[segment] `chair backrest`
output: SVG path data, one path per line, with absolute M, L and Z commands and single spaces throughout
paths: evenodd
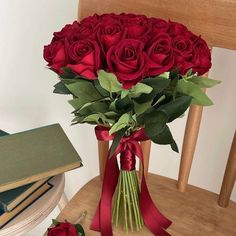
M 231 49 L 236 49 L 236 1 L 232 0 L 79 0 L 78 20 L 95 13 L 99 14 L 112 12 L 116 13 L 127 12 L 144 14 L 148 16 L 153 16 L 165 19 L 170 19 L 181 23 L 185 25 L 196 34 L 201 34 L 203 38 L 207 41 L 208 45 L 212 47 L 219 47 Z

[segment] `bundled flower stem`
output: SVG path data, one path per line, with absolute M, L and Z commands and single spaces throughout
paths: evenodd
M 131 171 L 127 171 L 121 170 L 118 182 L 117 191 L 114 203 L 113 210 L 113 223 L 117 228 L 119 224 L 120 225 L 124 226 L 124 229 L 127 233 L 129 229 L 133 232 L 134 230 L 139 231 L 143 226 L 143 222 L 140 210 L 139 201 L 139 187 L 137 175 L 135 170 Z

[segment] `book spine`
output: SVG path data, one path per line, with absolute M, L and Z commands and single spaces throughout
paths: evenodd
M 7 211 L 7 208 L 6 204 L 0 201 L 0 210 L 1 210 L 5 212 Z

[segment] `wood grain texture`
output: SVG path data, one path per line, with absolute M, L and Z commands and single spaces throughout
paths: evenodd
M 95 13 L 99 14 L 113 12 L 117 13 L 126 12 L 130 12 L 144 14 L 148 16 L 153 16 L 165 19 L 179 22 L 185 25 L 196 34 L 202 35 L 209 45 L 213 47 L 219 47 L 232 49 L 236 49 L 236 0 L 160 0 L 148 0 L 150 1 L 142 0 L 108 0 L 104 1 L 98 0 L 80 0 L 78 12 L 80 19 Z
M 144 174 L 147 179 L 148 175 L 149 163 L 150 158 L 151 146 L 151 140 L 146 140 L 148 141 L 144 141 L 140 143 L 143 153 L 144 173 Z M 141 164 L 140 162 L 139 171 L 139 176 L 141 179 L 142 173 Z
M 103 180 L 105 169 L 107 159 L 109 148 L 109 141 L 99 141 L 98 139 L 98 149 L 99 163 L 99 167 L 100 179 Z
M 235 132 L 229 155 L 229 156 L 226 168 L 222 185 L 218 202 L 220 206 L 225 207 L 227 207 L 229 203 L 230 197 L 235 183 L 236 177 L 236 132 Z
M 186 126 L 185 131 L 182 149 L 181 159 L 180 162 L 179 175 L 177 185 L 178 190 L 182 192 L 186 190 L 188 182 L 190 172 L 193 159 L 196 145 L 200 126 L 203 108 L 202 106 L 192 105 L 189 110 Z
M 174 222 L 168 230 L 173 236 L 236 236 L 236 226 L 235 222 L 236 218 L 236 203 L 231 201 L 228 208 L 221 208 L 217 203 L 217 195 L 208 191 L 193 186 L 189 186 L 188 191 L 184 193 L 179 192 L 176 188 L 176 181 L 168 178 L 149 173 L 148 184 L 152 198 L 163 214 L 164 214 Z M 98 176 L 86 184 L 72 199 L 57 218 L 60 221 L 66 219 L 72 223 L 76 221 L 81 213 L 86 210 L 88 213 L 82 224 L 86 232 L 86 236 L 98 236 L 100 233 L 89 230 L 90 223 L 93 217 L 100 197 L 101 182 Z M 130 235 L 153 235 L 145 227 L 143 230 L 137 233 L 130 233 Z M 122 229 L 114 228 L 114 236 L 124 236 L 125 234 Z
M 179 170 L 179 174 L 178 178 L 177 187 L 179 191 L 183 192 L 186 190 L 190 173 L 193 160 L 197 142 L 199 132 L 200 128 L 202 114 L 203 110 L 203 106 L 193 105 L 189 109 L 187 121 L 186 123 L 184 137 L 182 147 L 181 157 Z M 208 71 L 207 73 L 202 76 L 208 77 Z M 203 89 L 204 92 L 206 92 L 206 89 Z

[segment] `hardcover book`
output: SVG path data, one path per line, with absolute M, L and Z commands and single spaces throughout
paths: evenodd
M 50 189 L 53 187 L 51 184 L 47 183 L 45 183 L 32 194 L 24 201 L 13 210 L 10 212 L 5 212 L 1 210 L 0 211 L 0 229 L 2 228 L 19 214 L 29 206 L 32 204 L 39 198 L 44 194 Z
M 0 209 L 4 211 L 4 212 L 8 211 L 9 212 L 13 210 L 16 207 L 23 201 L 27 198 L 35 191 L 42 186 L 45 182 L 49 180 L 49 178 L 47 178 L 36 182 L 25 185 L 14 189 L 3 192 L 0 193 Z
M 46 178 L 54 176 L 59 174 L 79 167 L 82 165 L 80 157 L 59 124 L 54 124 L 49 126 L 39 128 L 15 134 L 0 137 L 0 192 L 2 192 Z

